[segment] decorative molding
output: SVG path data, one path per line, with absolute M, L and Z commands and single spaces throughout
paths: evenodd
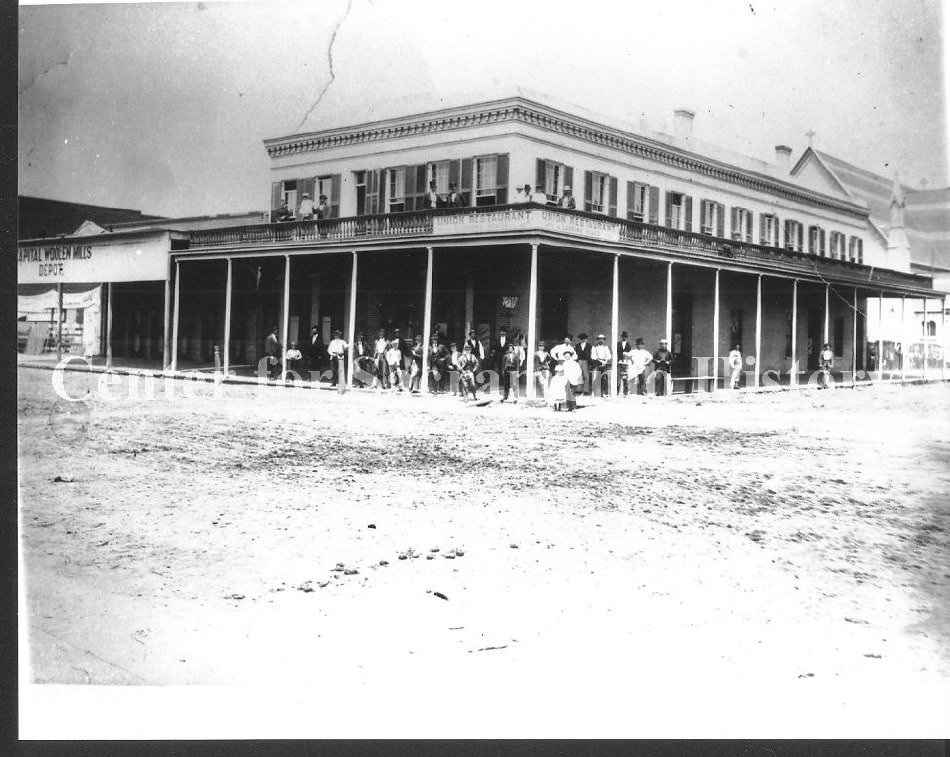
M 522 98 L 500 104 L 487 104 L 480 109 L 460 113 L 436 115 L 428 118 L 404 119 L 380 124 L 302 136 L 290 136 L 265 141 L 266 152 L 272 158 L 422 134 L 445 132 L 488 124 L 510 122 L 526 124 L 675 168 L 696 173 L 745 188 L 813 206 L 842 212 L 857 218 L 868 218 L 869 210 L 844 201 L 815 193 L 750 171 L 746 171 L 630 133 L 620 131 L 546 108 Z

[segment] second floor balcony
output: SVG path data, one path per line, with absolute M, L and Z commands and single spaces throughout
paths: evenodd
M 195 231 L 190 233 L 190 251 L 241 253 L 266 250 L 337 247 L 342 243 L 370 243 L 386 240 L 396 244 L 432 245 L 467 238 L 495 238 L 508 244 L 518 237 L 542 236 L 550 242 L 568 245 L 573 241 L 602 244 L 609 250 L 651 253 L 676 261 L 721 265 L 725 267 L 835 281 L 872 288 L 894 288 L 921 293 L 932 289 L 931 278 L 860 264 L 851 260 L 818 256 L 804 252 L 597 214 L 531 203 L 509 205 L 425 210 L 318 220 L 270 223 Z

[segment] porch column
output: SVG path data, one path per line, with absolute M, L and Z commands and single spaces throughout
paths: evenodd
M 923 305 L 922 334 L 922 351 L 923 355 L 922 370 L 922 379 L 926 382 L 927 374 L 928 333 L 928 322 L 927 297 L 922 297 Z
M 823 348 L 824 344 L 829 342 L 829 300 L 830 286 L 826 283 L 825 292 L 824 317 L 822 347 Z
M 668 265 L 666 300 L 665 335 L 668 342 L 668 348 L 673 348 L 672 337 L 672 270 L 673 264 L 671 261 Z
M 901 340 L 900 361 L 900 375 L 901 381 L 905 381 L 906 362 L 906 358 L 908 351 L 908 345 L 906 329 L 906 295 L 902 295 L 901 300 L 901 323 L 900 334 Z
M 230 341 L 231 325 L 232 295 L 232 260 L 229 256 L 227 260 L 226 296 L 225 305 L 224 340 L 223 353 L 223 372 L 225 377 L 229 374 Z
M 946 296 L 941 300 L 942 307 L 941 312 L 941 330 L 940 328 L 941 337 L 940 342 L 941 346 L 940 357 L 940 370 L 941 380 L 945 380 L 946 354 L 946 347 L 947 343 L 946 332 L 946 319 L 947 299 Z
M 611 327 L 611 337 L 610 346 L 612 357 L 612 370 L 609 382 L 608 396 L 615 399 L 617 395 L 617 378 L 619 374 L 619 355 L 615 354 L 619 337 L 619 254 L 615 252 L 613 263 L 612 296 Z
M 529 298 L 527 336 L 526 377 L 526 394 L 528 398 L 536 398 L 534 367 L 534 355 L 536 351 L 538 293 L 537 289 L 538 273 L 538 242 L 532 242 L 531 247 L 529 286 Z
M 108 281 L 107 286 L 106 332 L 106 367 L 108 371 L 112 368 L 112 340 L 113 318 L 113 283 Z
M 62 355 L 62 338 L 63 316 L 63 285 L 61 281 L 57 285 L 57 296 L 58 300 L 57 317 L 57 359 L 61 361 Z
M 883 308 L 884 292 L 880 290 L 879 295 L 878 320 L 878 332 L 877 347 L 879 370 L 879 379 L 883 381 L 883 367 L 884 363 L 883 356 Z
M 351 279 L 348 320 L 347 347 L 347 363 L 349 374 L 344 382 L 343 376 L 339 380 L 339 385 L 343 388 L 346 384 L 355 385 L 355 373 L 353 366 L 356 308 L 358 264 L 358 253 L 354 250 L 352 254 Z
M 758 388 L 760 384 L 760 360 L 762 327 L 762 274 L 757 276 L 756 303 L 756 316 L 755 339 L 755 369 L 753 386 Z
M 713 377 L 712 390 L 716 391 L 718 387 L 719 367 L 719 353 L 720 307 L 720 269 L 717 268 L 715 272 L 714 285 L 713 318 Z
M 285 380 L 287 369 L 287 361 L 286 356 L 288 348 L 289 314 L 290 284 L 290 256 L 285 254 L 285 265 L 283 295 L 282 322 L 282 344 L 283 346 L 281 360 L 281 379 Z
M 173 374 L 177 371 L 178 351 L 178 340 L 180 320 L 180 275 L 181 271 L 180 262 L 176 261 L 175 266 L 174 312 L 173 313 L 172 336 L 172 351 L 170 369 Z
M 170 279 L 166 276 L 164 284 L 164 302 L 163 325 L 163 339 L 162 343 L 163 361 L 163 372 L 168 370 L 170 366 L 170 336 L 171 304 L 171 292 Z
M 798 383 L 798 367 L 797 342 L 798 312 L 798 279 L 793 279 L 793 285 L 792 320 L 791 343 L 791 364 L 790 387 L 796 387 Z
M 853 291 L 853 329 L 852 352 L 851 370 L 852 374 L 852 386 L 856 385 L 857 359 L 857 345 L 858 323 L 858 294 L 856 286 Z
M 423 339 L 422 372 L 420 379 L 420 393 L 424 385 L 428 391 L 429 354 L 431 335 L 432 302 L 433 292 L 433 246 L 427 246 L 427 262 L 424 307 Z

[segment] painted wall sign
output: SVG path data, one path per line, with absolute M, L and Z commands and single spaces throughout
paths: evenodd
M 169 243 L 167 235 L 158 237 L 130 240 L 75 241 L 21 246 L 18 250 L 17 282 L 23 284 L 50 283 L 87 283 L 166 280 Z
M 595 219 L 567 213 L 531 208 L 526 208 L 462 214 L 440 215 L 433 217 L 433 234 L 477 234 L 489 232 L 502 232 L 516 230 L 544 230 L 578 235 L 605 241 L 620 242 L 620 225 L 611 221 Z

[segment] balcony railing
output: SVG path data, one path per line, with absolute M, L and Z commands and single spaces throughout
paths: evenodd
M 315 243 L 382 238 L 498 233 L 522 231 L 547 231 L 618 243 L 626 246 L 688 255 L 709 260 L 731 261 L 811 276 L 827 276 L 872 287 L 891 285 L 923 289 L 932 288 L 931 280 L 925 277 L 861 265 L 847 260 L 819 257 L 803 252 L 718 237 L 592 213 L 530 203 L 514 205 L 435 209 L 321 220 L 285 222 L 194 231 L 190 233 L 191 249 L 260 247 L 274 244 Z

